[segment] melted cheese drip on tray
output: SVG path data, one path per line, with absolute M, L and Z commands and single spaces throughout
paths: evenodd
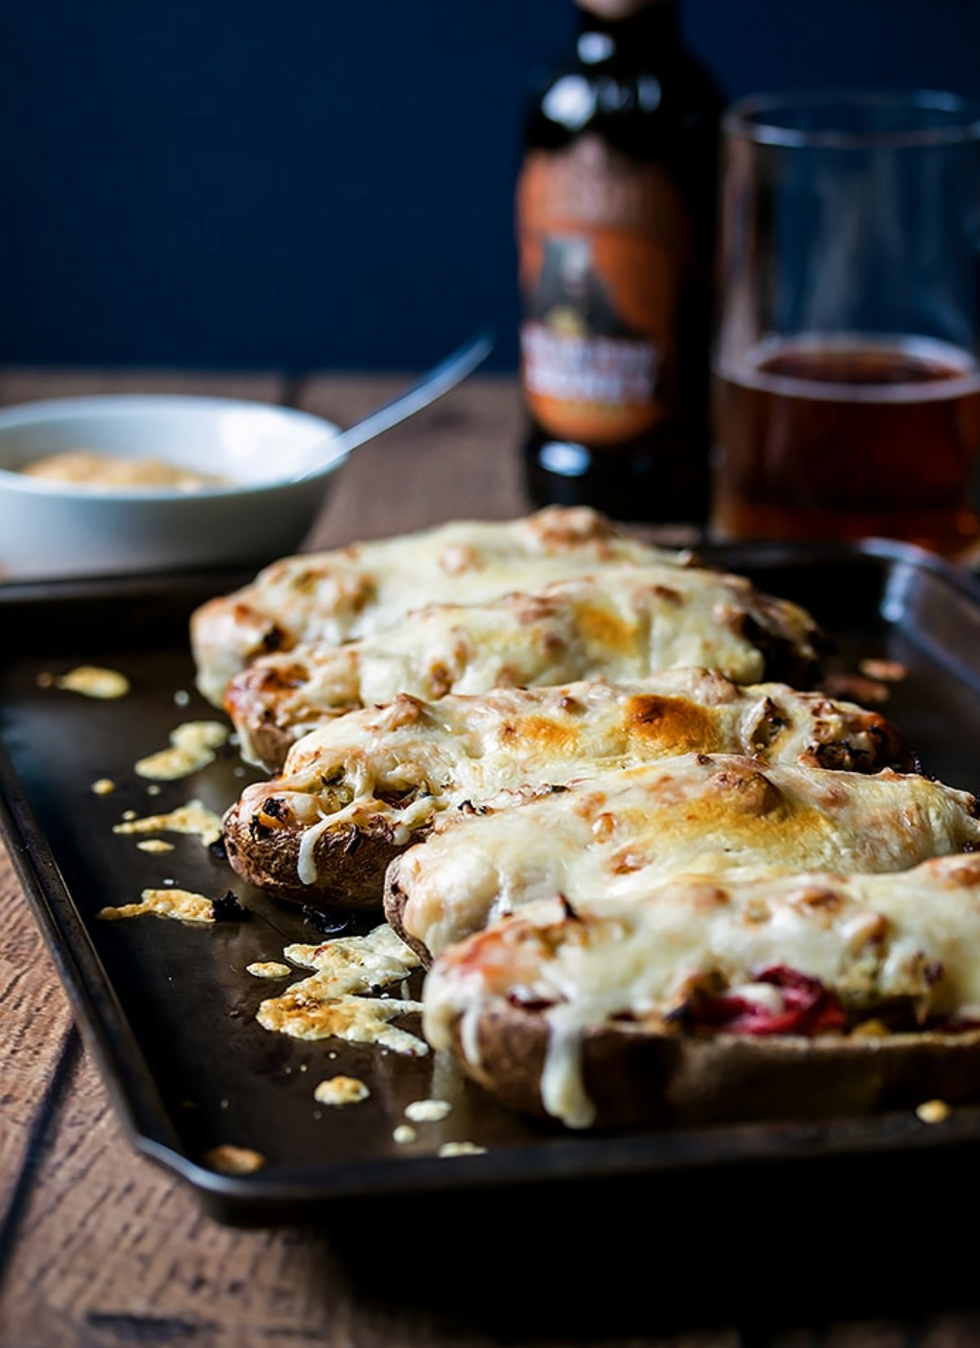
M 370 1091 L 366 1084 L 359 1079 L 343 1075 L 339 1075 L 319 1082 L 314 1089 L 314 1098 L 318 1103 L 334 1107 L 343 1107 L 360 1102 L 369 1097 Z
M 142 891 L 140 902 L 101 909 L 96 916 L 105 920 L 118 920 L 149 915 L 171 918 L 191 924 L 213 924 L 215 919 L 211 900 L 202 894 L 178 888 L 149 888 Z
M 228 739 L 230 732 L 228 727 L 220 723 L 211 721 L 192 721 L 178 726 L 171 734 L 169 747 L 142 758 L 135 763 L 135 772 L 142 777 L 160 781 L 180 779 L 202 769 L 215 760 L 216 752 Z
M 130 690 L 129 679 L 119 671 L 98 666 L 84 665 L 57 676 L 46 674 L 39 676 L 38 681 L 42 686 L 53 686 L 61 690 L 74 692 L 94 699 L 113 700 L 126 696 Z
M 221 816 L 198 800 L 192 800 L 183 805 L 167 812 L 140 818 L 127 819 L 113 826 L 113 833 L 126 835 L 162 832 L 174 832 L 198 837 L 206 846 L 220 840 L 222 829 Z
M 316 989 L 312 994 L 295 988 L 284 996 L 262 1002 L 257 1015 L 258 1021 L 264 1028 L 304 1040 L 317 1040 L 336 1037 L 356 1044 L 376 1044 L 407 1056 L 422 1056 L 428 1053 L 428 1045 L 416 1035 L 389 1023 L 394 1020 L 421 1011 L 421 1003 L 405 1000 L 368 998 L 350 995 L 322 997 Z
M 419 1001 L 364 996 L 402 981 L 419 965 L 418 957 L 383 923 L 364 936 L 342 937 L 315 945 L 290 945 L 283 951 L 287 959 L 317 970 L 312 976 L 293 985 L 284 995 L 262 1001 L 256 1016 L 262 1027 L 297 1038 L 311 1040 L 336 1037 L 355 1043 L 375 1043 L 410 1056 L 422 1056 L 429 1048 L 419 1037 L 389 1022 L 421 1010 Z

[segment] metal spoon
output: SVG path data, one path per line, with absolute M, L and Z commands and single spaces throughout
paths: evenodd
M 353 449 L 397 424 L 436 400 L 451 389 L 470 373 L 486 358 L 493 346 L 493 334 L 485 332 L 477 335 L 432 368 L 415 383 L 350 427 L 341 431 L 330 439 L 330 458 L 328 464 L 313 466 L 294 476 L 293 481 L 302 481 L 315 476 L 326 467 L 333 467 Z

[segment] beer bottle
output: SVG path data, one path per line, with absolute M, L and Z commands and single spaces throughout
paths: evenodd
M 521 384 L 530 424 L 524 447 L 525 482 L 534 503 L 590 504 L 617 518 L 636 521 L 703 524 L 707 514 L 709 429 L 708 384 L 719 134 L 723 97 L 714 79 L 683 43 L 675 0 L 577 0 L 578 32 L 573 55 L 535 98 L 528 112 L 516 200 L 521 308 L 520 347 Z

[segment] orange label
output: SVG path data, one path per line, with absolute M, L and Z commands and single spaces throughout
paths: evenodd
M 630 438 L 650 428 L 670 412 L 676 375 L 678 306 L 691 254 L 691 234 L 684 205 L 669 178 L 656 166 L 641 164 L 608 148 L 598 137 L 583 137 L 561 152 L 531 151 L 522 169 L 517 195 L 520 283 L 525 311 L 521 331 L 521 367 L 525 396 L 533 416 L 551 435 L 600 445 Z

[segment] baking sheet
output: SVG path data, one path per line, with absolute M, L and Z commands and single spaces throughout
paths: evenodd
M 495 1189 L 517 1183 L 667 1176 L 745 1166 L 973 1145 L 980 1137 L 980 1110 L 962 1106 L 943 1122 L 925 1125 L 910 1109 L 868 1118 L 795 1120 L 606 1137 L 580 1136 L 523 1120 L 489 1100 L 437 1056 L 411 1058 L 333 1041 L 299 1042 L 263 1029 L 254 1018 L 260 1001 L 310 973 L 296 968 L 288 980 L 271 983 L 246 972 L 251 961 L 280 960 L 288 943 L 316 944 L 325 934 L 303 911 L 267 899 L 233 875 L 223 858 L 195 837 L 164 834 L 174 851 L 149 854 L 112 830 L 128 810 L 143 818 L 198 799 L 220 814 L 255 772 L 242 767 L 232 749 L 192 776 L 154 785 L 134 773 L 136 760 L 165 747 L 174 728 L 188 720 L 221 718 L 194 690 L 186 621 L 195 605 L 248 579 L 242 574 L 216 573 L 83 582 L 12 584 L 0 588 L 0 824 L 87 1041 L 95 1054 L 134 1145 L 194 1187 L 206 1209 L 221 1220 L 252 1223 L 304 1219 L 334 1200 Z M 975 580 L 901 544 L 870 543 L 860 547 L 763 547 L 708 550 L 707 559 L 745 573 L 769 591 L 804 602 L 839 642 L 838 668 L 854 674 L 869 657 L 900 662 L 908 676 L 891 684 L 885 710 L 920 754 L 925 770 L 956 786 L 980 792 L 980 587 Z M 98 918 L 100 908 L 135 901 L 144 888 L 170 884 L 217 897 L 232 889 L 247 909 L 247 918 L 199 928 L 151 917 L 110 923 Z M 51 686 L 51 678 L 88 663 L 125 673 L 132 689 L 124 699 L 101 701 Z M 338 1110 L 315 1102 L 316 1082 L 340 1072 L 366 1080 L 372 1095 L 358 1106 Z M 219 1174 L 202 1161 L 220 1143 L 253 1149 L 266 1163 L 246 1176 Z M 404 1135 L 407 1106 L 431 1098 L 451 1104 L 446 1118 L 418 1122 Z M 110 794 L 92 790 L 100 778 L 115 784 Z

